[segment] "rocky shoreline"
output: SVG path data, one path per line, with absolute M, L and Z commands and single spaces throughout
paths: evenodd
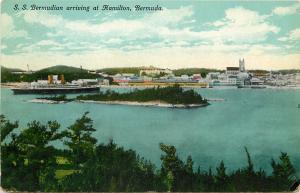
M 103 101 L 85 100 L 76 100 L 76 102 L 87 103 L 107 104 L 112 105 L 122 105 L 135 106 L 154 107 L 174 108 L 191 108 L 204 107 L 208 105 L 209 104 L 172 104 L 156 101 L 143 102 L 127 101 Z
M 29 100 L 28 102 L 35 103 L 50 104 L 61 104 L 69 102 L 67 101 L 58 101 L 43 99 L 31 99 L 33 100 Z

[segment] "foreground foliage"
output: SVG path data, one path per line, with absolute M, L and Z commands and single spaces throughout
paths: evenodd
M 246 147 L 247 164 L 245 167 L 229 173 L 223 161 L 221 161 L 215 172 L 209 171 L 194 170 L 195 166 L 191 156 L 187 157 L 185 162 L 178 157 L 175 146 L 160 143 L 159 147 L 163 153 L 161 157 L 161 168 L 156 169 L 154 165 L 140 157 L 132 150 L 126 150 L 118 146 L 112 141 L 107 144 L 98 144 L 96 139 L 91 135 L 95 130 L 91 121 L 86 112 L 82 117 L 76 120 L 74 124 L 63 130 L 56 121 L 50 121 L 45 125 L 35 121 L 29 123 L 27 127 L 17 132 L 18 123 L 9 122 L 2 114 L 0 118 L 1 134 L 1 185 L 4 189 L 23 191 L 95 191 L 99 192 L 112 191 L 191 191 L 283 191 L 288 189 L 294 179 L 295 170 L 287 153 L 281 153 L 278 161 L 271 159 L 272 174 L 268 176 L 263 170 L 255 171 L 251 157 Z M 62 149 L 57 149 L 53 144 L 58 141 L 66 146 Z

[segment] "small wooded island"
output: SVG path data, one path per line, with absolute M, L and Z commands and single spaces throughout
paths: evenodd
M 175 86 L 161 87 L 150 88 L 139 90 L 137 89 L 131 92 L 125 93 L 120 93 L 109 90 L 105 92 L 101 92 L 97 94 L 83 95 L 77 96 L 76 100 L 80 102 L 89 102 L 107 104 L 122 104 L 126 105 L 149 106 L 171 107 L 174 108 L 182 108 L 199 107 L 206 106 L 209 104 L 206 99 L 203 99 L 202 96 L 193 90 L 184 90 L 178 85 L 173 85 Z
M 65 96 L 67 95 L 57 95 L 59 96 L 45 97 L 40 97 L 29 101 L 29 102 L 38 103 L 56 104 L 58 104 L 70 102 L 74 100 L 75 99 L 69 99 Z

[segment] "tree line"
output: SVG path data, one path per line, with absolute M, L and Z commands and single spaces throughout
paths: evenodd
M 46 125 L 36 121 L 29 122 L 26 127 L 20 130 L 18 122 L 10 122 L 2 114 L 0 118 L 1 134 L 1 186 L 7 190 L 28 191 L 94 191 L 101 192 L 111 191 L 115 192 L 120 191 L 136 192 L 141 191 L 286 191 L 294 180 L 295 170 L 287 153 L 281 153 L 278 160 L 271 159 L 272 172 L 269 176 L 263 169 L 256 171 L 247 148 L 245 146 L 245 154 L 247 158 L 247 162 L 244 167 L 231 172 L 228 172 L 223 160 L 214 171 L 211 167 L 207 172 L 195 167 L 193 159 L 190 155 L 184 160 L 180 159 L 174 146 L 160 143 L 159 147 L 162 152 L 161 158 L 161 166 L 157 167 L 149 161 L 141 157 L 133 150 L 127 150 L 111 141 L 106 144 L 100 143 L 92 135 L 95 130 L 92 119 L 85 114 L 64 130 L 57 121 L 49 121 Z M 60 141 L 64 146 L 60 149 L 53 145 Z

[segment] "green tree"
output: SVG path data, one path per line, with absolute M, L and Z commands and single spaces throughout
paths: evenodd
M 55 184 L 55 173 L 57 165 L 56 160 L 56 152 L 54 147 L 51 142 L 61 139 L 63 136 L 59 131 L 60 125 L 55 121 L 49 121 L 47 125 L 42 125 L 40 122 L 34 121 L 31 123 L 29 123 L 27 128 L 21 132 L 17 139 L 21 152 L 24 156 L 25 160 L 24 159 L 25 166 L 28 170 L 28 177 L 32 180 L 32 184 L 27 187 L 30 189 L 35 187 L 37 188 L 32 190 L 51 190 Z
M 65 178 L 62 183 L 62 187 L 61 191 L 95 191 L 99 192 L 114 191 L 124 191 L 128 192 L 137 191 L 139 192 L 144 191 L 154 190 L 155 175 L 154 172 L 154 166 L 139 158 L 133 150 L 125 150 L 119 147 L 111 141 L 108 145 L 100 144 L 95 148 L 95 156 L 91 157 L 81 168 L 81 171 Z
M 250 175 L 254 174 L 254 167 L 252 162 L 251 157 L 248 151 L 247 147 L 244 147 L 247 157 L 247 160 L 248 164 L 247 169 L 248 175 Z
M 267 185 L 261 185 L 267 182 L 266 181 L 265 175 L 263 171 L 255 172 L 254 170 L 254 166 L 249 152 L 247 148 L 245 146 L 244 149 L 246 153 L 247 161 L 247 165 L 245 168 L 239 169 L 233 172 L 230 176 L 230 180 L 232 181 L 232 185 L 230 187 L 230 191 L 258 191 L 256 190 L 262 191 L 266 191 L 266 189 L 258 189 L 261 187 L 263 187 L 267 188 Z
M 13 134 L 11 141 L 8 145 L 1 146 L 2 160 L 2 168 L 3 182 L 3 187 L 13 187 L 19 190 L 34 191 L 41 190 L 45 191 L 49 190 L 53 190 L 56 184 L 55 175 L 56 165 L 57 167 L 55 155 L 56 151 L 52 143 L 55 140 L 61 139 L 62 135 L 58 130 L 60 126 L 57 122 L 53 121 L 54 122 L 49 121 L 46 125 L 42 125 L 40 122 L 34 121 L 27 125 L 27 127 L 21 131 L 19 135 Z M 11 125 L 7 121 L 5 125 L 11 127 Z
M 223 161 L 221 161 L 219 167 L 216 168 L 217 173 L 215 177 L 216 181 L 216 188 L 220 189 L 218 190 L 221 191 L 226 191 L 227 189 L 228 181 L 228 177 L 226 173 L 226 168 Z
M 195 184 L 199 183 L 200 178 L 197 178 L 197 174 L 195 172 L 194 174 L 193 167 L 194 163 L 191 156 L 189 155 L 187 158 L 186 162 L 184 166 L 184 170 L 181 173 L 181 175 L 184 180 L 182 180 L 183 184 L 181 185 L 182 187 L 181 191 L 196 191 L 197 189 L 196 190 L 197 185 Z M 198 168 L 199 169 L 199 173 L 200 173 L 200 169 Z
M 4 115 L 0 115 L 1 140 L 1 186 L 4 188 L 15 189 L 16 187 L 16 181 L 17 177 L 16 173 L 18 168 L 17 165 L 20 159 L 19 156 L 19 151 L 18 147 L 16 143 L 16 134 L 12 133 L 14 129 L 18 128 L 18 122 L 12 123 L 6 119 Z M 8 141 L 10 137 L 11 141 Z
M 97 140 L 93 137 L 91 135 L 95 130 L 93 127 L 93 121 L 88 117 L 87 116 L 88 112 L 85 112 L 83 116 L 75 121 L 75 123 L 66 129 L 68 130 L 64 132 L 64 133 L 67 138 L 68 139 L 64 142 L 68 147 L 70 151 L 70 158 L 75 166 L 80 167 L 80 165 L 84 163 L 90 159 L 92 157 L 95 146 Z
M 185 166 L 186 172 L 189 174 L 193 174 L 193 165 L 194 163 L 191 156 L 189 155 L 187 158 L 187 160 Z
M 165 178 L 167 186 L 168 187 L 170 183 L 171 175 L 173 180 L 172 186 L 169 191 L 173 191 L 177 190 L 177 192 L 180 188 L 180 181 L 184 179 L 180 179 L 180 176 L 183 170 L 183 163 L 178 157 L 176 153 L 176 149 L 175 147 L 170 145 L 166 145 L 162 143 L 160 143 L 160 149 L 166 154 L 161 156 L 162 164 L 161 169 L 161 173 L 164 178 Z
M 167 173 L 166 180 L 167 189 L 169 192 L 173 190 L 172 189 L 174 185 L 174 176 L 172 172 L 173 171 L 170 171 Z
M 209 172 L 205 172 L 203 175 L 199 176 L 201 177 L 197 189 L 200 191 L 206 192 L 211 191 L 215 191 L 215 187 L 214 176 L 212 173 L 212 171 L 211 166 L 208 171 Z
M 18 122 L 11 123 L 10 121 L 6 120 L 6 119 L 4 115 L 0 115 L 0 121 L 1 137 L 1 143 L 11 134 L 14 129 L 18 128 Z
M 278 187 L 274 189 L 281 190 L 288 190 L 289 186 L 291 186 L 292 183 L 295 177 L 295 170 L 293 166 L 287 153 L 281 152 L 281 154 L 279 158 L 279 162 L 276 162 L 273 158 L 271 161 L 271 165 L 273 169 L 272 175 L 273 173 L 274 186 L 276 187 Z

